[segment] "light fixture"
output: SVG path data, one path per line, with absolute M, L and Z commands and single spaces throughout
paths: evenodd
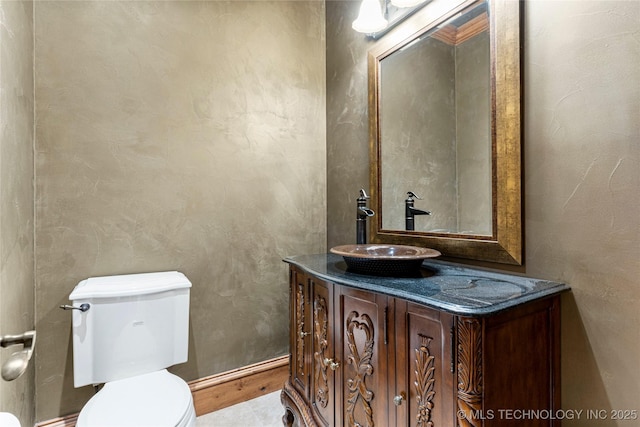
M 383 15 L 380 3 L 378 0 L 362 0 L 358 17 L 352 24 L 352 28 L 356 31 L 368 34 L 372 34 L 387 28 L 388 22 Z
M 413 7 L 417 6 L 422 3 L 426 1 L 424 0 L 391 0 L 391 4 L 399 8 L 406 8 Z

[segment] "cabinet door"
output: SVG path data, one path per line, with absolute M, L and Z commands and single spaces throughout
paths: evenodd
M 336 371 L 336 384 L 340 384 L 340 388 L 336 391 L 336 398 L 339 403 L 336 409 L 336 426 L 361 427 L 387 426 L 388 405 L 387 378 L 387 330 L 386 326 L 388 298 L 382 295 L 341 287 L 338 299 L 336 316 L 337 328 L 336 345 L 339 367 Z
M 310 398 L 314 413 L 314 418 L 323 426 L 334 426 L 334 421 L 335 396 L 334 398 L 335 379 L 332 361 L 335 357 L 333 325 L 334 321 L 333 300 L 333 284 L 324 282 L 315 278 L 311 278 L 311 297 L 310 301 L 312 321 L 311 362 L 311 394 Z
M 437 426 L 454 426 L 454 392 L 453 381 L 455 368 L 451 351 L 454 320 L 452 315 L 402 300 L 395 299 L 395 362 L 396 366 L 395 381 L 391 380 L 391 387 L 395 386 L 395 390 L 390 390 L 391 399 L 395 404 L 395 423 L 391 414 L 391 422 L 398 426 L 418 427 Z
M 291 324 L 290 337 L 291 360 L 290 364 L 291 380 L 294 387 L 304 396 L 308 397 L 309 389 L 309 379 L 310 363 L 308 353 L 308 349 L 310 337 L 309 312 L 309 305 L 308 300 L 309 292 L 308 279 L 306 275 L 295 269 L 290 269 L 290 302 L 291 306 L 290 313 L 290 326 Z

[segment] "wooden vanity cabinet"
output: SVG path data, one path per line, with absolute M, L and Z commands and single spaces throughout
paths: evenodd
M 392 401 L 395 407 L 390 412 L 389 426 L 454 426 L 454 400 L 453 387 L 454 359 L 452 355 L 454 315 L 395 298 L 394 300 L 395 320 L 394 333 L 390 335 L 390 365 L 396 368 L 389 371 L 389 380 L 392 387 Z
M 486 317 L 465 317 L 395 297 L 324 281 L 291 265 L 290 274 L 291 304 L 291 352 L 290 377 L 283 388 L 282 401 L 286 411 L 283 420 L 285 426 L 422 427 L 555 426 L 559 421 L 534 415 L 536 410 L 554 411 L 559 408 L 559 295 L 531 301 Z
M 433 419 L 439 425 L 451 425 L 453 407 L 450 330 L 453 320 L 451 315 L 383 295 L 333 284 L 308 275 L 297 269 L 291 269 L 291 356 L 290 377 L 282 397 L 286 410 L 283 420 L 286 426 L 367 426 L 410 425 L 410 419 L 422 420 L 425 427 Z
M 369 292 L 341 287 L 307 275 L 299 270 L 293 268 L 290 272 L 291 294 L 291 355 L 290 378 L 286 386 L 294 388 L 282 398 L 287 400 L 284 421 L 285 425 L 307 426 L 333 426 L 340 425 L 385 426 L 387 422 L 386 400 L 387 390 L 387 351 L 384 334 L 389 332 L 385 328 L 388 305 L 388 297 Z
M 311 340 L 308 331 L 310 327 L 309 292 L 309 288 L 306 275 L 299 271 L 291 269 L 290 274 L 290 347 L 291 351 L 290 366 L 290 383 L 302 396 L 309 396 L 310 380 L 310 373 L 311 365 L 307 354 Z
M 315 417 L 321 426 L 329 426 L 333 425 L 335 405 L 335 387 L 336 381 L 335 372 L 340 366 L 335 355 L 334 334 L 334 318 L 333 285 L 310 278 L 309 283 L 312 296 L 311 302 L 312 314 L 312 343 L 310 351 L 307 355 L 310 359 L 312 367 L 311 391 L 309 398 Z
M 389 299 L 387 296 L 365 291 L 334 285 L 335 299 L 335 338 L 337 361 L 341 365 L 336 371 L 336 383 L 335 394 L 336 398 L 335 425 L 355 426 L 359 425 L 364 426 L 385 425 L 387 420 L 387 379 L 388 357 L 387 345 L 389 332 L 387 328 Z

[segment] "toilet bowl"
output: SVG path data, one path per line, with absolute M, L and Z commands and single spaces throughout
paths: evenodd
M 181 379 L 165 370 L 107 383 L 98 393 L 91 398 L 81 411 L 75 426 L 83 427 L 194 427 L 196 419 L 191 393 L 187 384 Z
M 0 412 L 0 426 L 3 427 L 20 427 L 20 423 L 18 419 L 13 415 L 9 413 L 4 412 Z

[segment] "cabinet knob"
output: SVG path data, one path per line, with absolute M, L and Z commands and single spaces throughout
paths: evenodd
M 330 368 L 330 369 L 334 371 L 338 369 L 340 365 L 339 362 L 334 361 L 334 360 L 329 358 L 325 358 L 324 361 L 324 365 Z
M 307 332 L 300 331 L 299 333 L 299 337 L 302 338 L 306 337 L 307 335 L 311 335 L 309 334 L 311 333 Z
M 400 394 L 395 396 L 393 399 L 393 401 L 396 406 L 400 406 L 404 400 L 405 398 L 404 393 L 400 393 Z

